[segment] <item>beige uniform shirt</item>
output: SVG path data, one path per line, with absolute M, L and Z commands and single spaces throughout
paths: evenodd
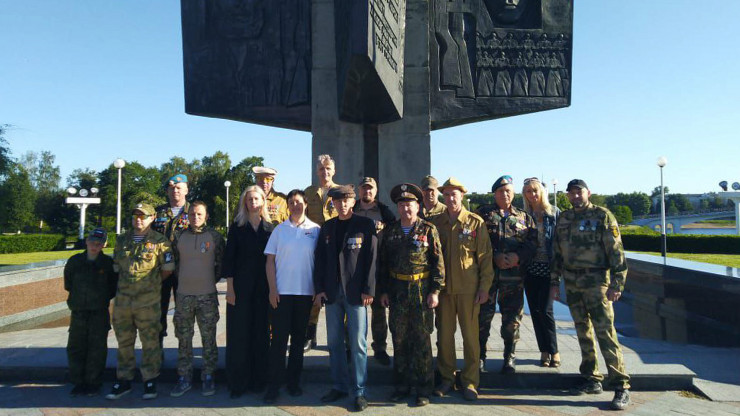
M 444 258 L 446 282 L 444 292 L 451 295 L 464 294 L 474 294 L 478 291 L 489 291 L 494 279 L 493 258 L 493 252 L 484 221 L 481 217 L 463 208 L 456 221 L 452 222 L 446 211 L 439 215 L 432 217 L 430 221 L 436 226 L 440 237 Z
M 334 207 L 331 199 L 326 196 L 324 192 L 328 193 L 328 190 L 324 191 L 321 187 L 312 185 L 305 189 L 307 206 L 307 210 L 306 214 L 310 220 L 319 225 L 323 225 L 328 220 L 339 215 Z
M 286 196 L 283 194 L 272 189 L 270 193 L 267 197 L 267 208 L 270 219 L 273 224 L 276 225 L 281 223 L 288 219 L 289 215 Z

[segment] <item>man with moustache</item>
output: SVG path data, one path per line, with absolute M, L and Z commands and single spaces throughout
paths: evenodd
M 256 166 L 251 168 L 256 180 L 256 185 L 260 187 L 264 192 L 266 196 L 265 202 L 270 219 L 273 224 L 277 225 L 285 221 L 289 216 L 288 212 L 287 201 L 285 195 L 279 192 L 274 189 L 274 182 L 277 174 L 277 170 L 268 167 Z
M 439 190 L 438 192 L 439 183 L 436 178 L 430 175 L 426 175 L 421 181 L 421 188 L 423 195 L 423 202 L 419 216 L 424 219 L 428 220 L 435 216 L 444 212 L 446 208 L 444 204 L 439 201 Z

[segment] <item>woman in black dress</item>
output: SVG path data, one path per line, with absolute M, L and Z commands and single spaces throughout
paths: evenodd
M 226 338 L 226 371 L 231 398 L 238 398 L 247 390 L 260 393 L 265 388 L 268 374 L 267 361 L 270 340 L 268 321 L 268 287 L 265 269 L 266 258 L 263 252 L 273 229 L 266 208 L 264 191 L 256 186 L 250 186 L 240 196 L 238 212 L 229 233 L 223 261 L 222 276 L 227 279 Z

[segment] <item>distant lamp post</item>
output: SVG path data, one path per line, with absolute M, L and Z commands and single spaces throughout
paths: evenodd
M 557 207 L 557 194 L 556 187 L 558 183 L 558 180 L 556 179 L 552 179 L 553 191 L 553 206 Z
M 663 181 L 663 169 L 667 164 L 667 160 L 664 156 L 658 157 L 657 164 L 660 169 L 660 177 L 661 199 L 661 239 L 662 243 L 661 252 L 663 257 L 666 258 L 667 247 L 666 226 L 666 222 L 665 195 Z
M 99 204 L 101 200 L 97 195 L 99 191 L 97 188 L 92 188 L 88 191 L 87 189 L 80 189 L 79 191 L 73 187 L 69 187 L 67 190 L 68 196 L 65 201 L 68 204 L 75 204 L 80 210 L 80 221 L 78 237 L 80 241 L 84 240 L 84 236 L 86 212 L 87 207 L 92 204 Z M 79 194 L 79 196 L 74 196 L 75 194 Z
M 121 185 L 122 169 L 126 164 L 124 160 L 118 157 L 113 163 L 114 167 L 118 170 L 117 193 L 117 204 L 116 227 L 116 233 L 118 236 L 121 232 Z
M 223 182 L 226 189 L 226 223 L 227 233 L 229 228 L 230 223 L 229 218 L 230 220 L 229 209 L 229 189 L 231 185 L 231 182 L 227 180 L 227 181 Z

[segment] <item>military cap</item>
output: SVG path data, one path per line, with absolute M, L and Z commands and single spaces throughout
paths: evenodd
M 377 184 L 374 178 L 370 177 L 365 177 L 360 181 L 359 186 L 361 187 L 364 185 L 370 185 L 374 188 L 377 189 Z
M 394 186 L 390 193 L 391 200 L 395 203 L 403 201 L 415 201 L 419 202 L 423 200 L 422 192 L 420 188 L 413 184 L 408 183 L 405 183 Z
M 454 188 L 459 190 L 463 193 L 467 193 L 467 189 L 455 178 L 454 177 L 450 177 L 443 185 L 438 187 L 439 192 L 443 192 L 445 188 Z
M 105 229 L 100 227 L 98 227 L 89 232 L 87 236 L 87 240 L 93 242 L 100 242 L 105 243 L 107 240 L 107 233 Z
M 498 188 L 508 185 L 513 184 L 513 180 L 511 176 L 509 175 L 503 175 L 496 180 L 492 186 L 492 192 L 495 193 Z
M 439 187 L 439 183 L 436 178 L 430 175 L 426 175 L 421 181 L 421 189 L 424 190 L 432 189 L 436 189 Z
M 272 168 L 260 166 L 255 166 L 253 167 L 252 168 L 252 172 L 257 175 L 266 175 L 273 176 L 277 175 L 278 171 Z
M 356 195 L 354 189 L 354 185 L 348 184 L 350 185 L 340 185 L 332 187 L 328 192 L 328 196 L 333 199 L 355 198 Z
M 178 183 L 188 183 L 188 179 L 186 175 L 184 174 L 176 174 L 169 178 L 167 184 L 168 186 L 172 186 Z
M 574 179 L 569 182 L 567 186 L 566 191 L 570 191 L 571 187 L 577 187 L 583 189 L 589 189 L 587 185 L 584 180 L 578 179 Z
M 155 209 L 149 204 L 144 202 L 140 202 L 140 203 L 135 204 L 134 208 L 132 212 L 136 212 L 138 211 L 146 215 L 150 216 L 155 215 Z

